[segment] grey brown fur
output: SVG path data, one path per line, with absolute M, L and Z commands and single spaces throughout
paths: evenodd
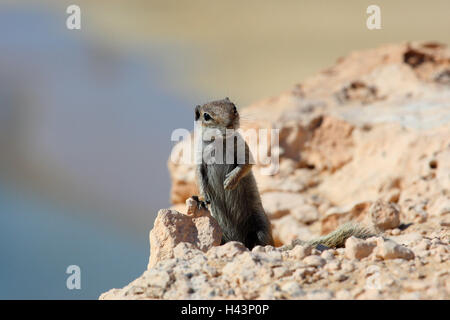
M 196 125 L 202 129 L 200 142 L 202 153 L 211 154 L 215 161 L 222 159 L 222 163 L 211 163 L 202 158 L 201 163 L 197 165 L 196 176 L 201 195 L 210 207 L 211 212 L 221 227 L 223 234 L 222 243 L 230 241 L 237 241 L 241 242 L 250 249 L 257 245 L 274 245 L 270 223 L 263 208 L 260 196 L 254 176 L 252 172 L 251 156 L 248 146 L 240 135 L 236 133 L 231 143 L 227 144 L 227 129 L 237 130 L 239 126 L 239 115 L 234 104 L 227 98 L 222 100 L 214 101 L 196 107 L 195 112 Z M 313 241 L 305 242 L 299 240 L 284 248 L 291 248 L 297 244 L 315 245 L 320 244 L 330 247 L 338 247 L 343 245 L 348 237 L 353 236 L 365 238 L 371 235 L 366 229 L 353 225 L 345 225 L 326 236 Z M 211 150 L 214 141 L 217 145 L 223 145 L 224 151 L 222 156 L 216 156 Z M 237 151 L 243 144 L 245 148 L 245 161 L 238 161 Z M 216 139 L 204 139 L 204 133 L 214 130 Z M 226 156 L 231 151 L 234 155 L 232 163 L 227 163 Z
M 259 245 L 265 246 L 274 244 L 271 232 L 271 227 L 262 205 L 259 192 L 251 168 L 249 147 L 237 133 L 228 147 L 232 146 L 234 155 L 232 163 L 226 163 L 226 154 L 232 150 L 227 150 L 226 137 L 226 129 L 237 130 L 239 126 L 239 115 L 234 104 L 229 99 L 225 99 L 205 104 L 196 108 L 196 121 L 200 121 L 203 130 L 215 130 L 220 136 L 215 139 L 223 138 L 222 143 L 224 149 L 222 163 L 208 164 L 202 156 L 202 163 L 197 166 L 197 179 L 201 195 L 210 206 L 211 212 L 221 227 L 223 234 L 222 242 L 239 241 L 249 248 Z M 245 163 L 239 163 L 237 157 L 238 141 L 245 144 Z M 218 143 L 218 140 L 210 141 L 202 139 L 202 151 L 212 146 L 213 142 Z

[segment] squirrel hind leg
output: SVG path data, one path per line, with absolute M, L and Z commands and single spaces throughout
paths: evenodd
M 260 230 L 258 231 L 250 232 L 247 236 L 244 242 L 244 245 L 250 250 L 251 250 L 256 246 L 260 245 L 258 246 L 274 245 L 271 235 L 266 232 L 262 231 L 264 230 Z
M 245 246 L 251 250 L 254 247 L 259 245 L 260 246 L 268 246 L 266 245 L 274 246 L 274 241 L 271 232 L 270 228 L 265 228 L 264 226 L 260 226 L 260 228 L 256 228 L 256 230 L 254 229 L 247 234 L 244 243 Z
M 274 246 L 274 241 L 271 233 L 270 230 L 258 230 L 256 234 L 258 241 L 258 245 L 260 245 L 264 246 L 269 245 Z

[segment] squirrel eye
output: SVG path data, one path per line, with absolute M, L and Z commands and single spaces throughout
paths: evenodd
M 237 110 L 236 106 L 233 106 L 233 113 L 236 114 L 237 114 Z
M 198 120 L 200 117 L 200 113 L 201 112 L 197 111 L 195 113 L 195 120 Z
M 212 120 L 212 118 L 208 113 L 204 113 L 204 115 L 203 116 L 205 121 L 207 121 Z

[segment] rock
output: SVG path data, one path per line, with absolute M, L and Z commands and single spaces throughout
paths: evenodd
M 431 241 L 427 239 L 423 239 L 413 248 L 418 251 L 418 252 L 423 251 L 429 250 L 431 245 Z
M 273 278 L 277 279 L 290 275 L 292 272 L 288 269 L 286 267 L 280 266 L 281 267 L 276 267 L 272 269 L 273 274 Z
M 329 261 L 335 259 L 334 250 L 324 250 L 326 251 L 322 252 L 321 257 L 327 261 Z
M 304 258 L 303 261 L 307 266 L 316 267 L 320 267 L 326 264 L 326 260 L 320 257 L 315 255 L 311 255 Z
M 277 246 L 284 244 L 289 244 L 296 239 L 309 240 L 313 238 L 313 234 L 307 226 L 301 223 L 291 215 L 287 215 L 279 219 L 272 220 L 274 241 Z
M 154 224 L 154 228 L 150 231 L 150 251 L 151 253 L 149 261 L 148 268 L 152 268 L 157 262 L 174 257 L 174 249 L 180 242 L 187 242 L 193 245 L 193 248 L 206 252 L 209 248 L 220 245 L 222 235 L 220 228 L 216 220 L 205 210 L 196 217 L 193 218 L 187 215 L 175 211 L 167 210 L 160 210 Z
M 272 219 L 280 218 L 290 213 L 294 210 L 301 212 L 301 208 L 305 206 L 306 199 L 300 194 L 293 193 L 279 192 L 267 192 L 262 194 L 261 199 L 267 215 Z M 305 212 L 306 218 L 309 213 Z M 307 212 L 308 207 L 304 208 Z
M 312 205 L 306 204 L 305 205 L 297 207 L 298 208 L 293 208 L 290 213 L 292 215 L 300 222 L 305 224 L 309 224 L 314 222 L 318 220 L 320 216 L 318 211 L 316 207 Z
M 282 256 L 281 252 L 277 251 L 273 250 L 275 251 L 270 251 L 262 253 L 252 253 L 256 260 L 271 264 L 272 265 L 277 265 L 281 263 L 282 261 Z
M 382 200 L 378 200 L 374 203 L 373 203 L 369 210 L 369 214 L 371 218 L 373 224 L 378 230 L 383 231 L 390 229 L 394 229 L 400 225 L 400 211 L 397 205 L 393 203 L 388 203 Z
M 173 254 L 175 258 L 188 257 L 186 258 L 192 259 L 197 255 L 201 255 L 204 253 L 198 249 L 194 246 L 194 244 L 186 242 L 179 242 L 181 243 L 177 244 L 173 250 Z
M 420 292 L 412 292 L 410 293 L 402 293 L 399 298 L 401 300 L 420 300 L 422 298 L 422 294 L 421 296 Z
M 99 296 L 99 300 L 112 300 L 125 299 L 125 298 L 122 293 L 122 290 L 120 289 L 112 289 L 108 291 L 103 293 Z
M 352 236 L 346 240 L 345 247 L 345 255 L 350 259 L 361 259 L 369 256 L 372 252 L 376 246 L 376 242 L 374 241 L 364 240 L 356 238 Z
M 350 291 L 348 290 L 344 289 L 336 292 L 336 296 L 335 296 L 337 300 L 349 300 L 354 298 Z
M 332 272 L 333 272 L 337 271 L 341 269 L 341 264 L 339 260 L 332 260 L 328 262 L 327 263 L 324 268 L 329 271 Z
M 331 291 L 322 289 L 320 290 L 316 290 L 312 291 L 307 294 L 307 299 L 310 300 L 329 300 L 333 298 L 333 294 Z
M 303 291 L 301 287 L 297 282 L 293 281 L 289 281 L 281 286 L 281 290 L 287 292 L 291 298 L 297 298 L 305 296 L 305 292 Z
M 428 215 L 427 213 L 421 205 L 417 205 L 415 206 L 410 208 L 408 212 L 408 215 L 410 219 L 417 223 L 423 223 L 427 221 Z
M 258 245 L 256 246 L 252 249 L 252 253 L 256 253 L 254 254 L 260 253 L 264 253 L 265 251 L 265 247 L 261 246 L 262 245 Z
M 225 258 L 230 259 L 244 252 L 248 251 L 248 250 L 242 243 L 235 241 L 231 241 L 221 246 L 212 247 L 207 253 L 209 257 L 214 258 Z
M 398 244 L 391 240 L 386 240 L 380 237 L 376 238 L 377 246 L 375 252 L 375 256 L 382 259 L 386 260 L 391 259 L 402 259 L 409 260 L 414 258 L 414 253 L 409 249 L 403 246 Z
M 407 283 L 406 282 L 405 289 L 408 291 L 424 291 L 429 288 L 429 284 L 423 281 L 419 281 L 417 280 L 415 281 L 411 281 Z
M 354 271 L 356 267 L 354 263 L 350 261 L 344 261 L 341 265 L 342 272 L 343 271 L 347 273 L 352 272 Z
M 450 220 L 442 220 L 440 223 L 441 226 L 444 227 L 450 227 Z
M 292 258 L 296 260 L 300 260 L 311 254 L 312 248 L 313 247 L 307 246 L 296 245 L 292 250 L 290 250 L 289 254 Z
M 349 205 L 342 207 L 334 207 L 329 209 L 326 213 L 325 217 L 321 221 L 321 225 L 322 233 L 326 234 L 333 231 L 338 228 L 342 224 L 352 221 L 362 221 L 365 217 L 371 203 L 369 202 L 363 202 L 359 203 L 353 203 Z
M 352 134 L 354 126 L 348 122 L 329 116 L 320 118 L 320 125 L 312 133 L 312 137 L 305 145 L 303 156 L 305 160 L 308 164 L 313 165 L 319 170 L 327 170 L 334 171 L 340 168 L 351 160 L 353 147 L 354 146 Z
M 150 269 L 151 270 L 147 270 L 144 274 L 143 277 L 147 279 L 147 282 L 150 286 L 157 287 L 164 289 L 166 288 L 171 280 L 171 278 L 168 272 L 162 270 Z
M 419 233 L 415 232 L 412 232 L 397 236 L 391 236 L 390 239 L 400 244 L 407 246 L 413 246 L 421 241 L 422 241 L 423 238 Z
M 448 196 L 441 196 L 436 199 L 429 207 L 428 211 L 430 215 L 437 216 L 443 216 L 449 214 L 450 214 L 450 196 L 446 195 Z
M 197 195 L 199 194 L 195 179 L 195 165 L 193 161 L 194 148 L 193 139 L 193 134 L 189 138 L 179 143 L 173 148 L 168 162 L 168 166 L 172 181 L 171 198 L 171 202 L 174 204 L 184 204 L 186 200 L 193 195 Z M 189 159 L 189 161 L 184 160 L 185 154 L 189 149 L 191 153 Z
M 347 275 L 343 273 L 345 272 L 337 272 L 333 274 L 333 275 L 329 277 L 332 281 L 337 282 L 342 282 L 348 279 L 350 277 Z
M 371 275 L 380 273 L 380 269 L 381 270 L 379 266 L 377 265 L 371 265 L 369 266 L 368 266 L 364 272 L 366 277 L 371 276 Z
M 444 190 L 450 190 L 450 145 L 447 145 L 447 148 L 440 152 L 436 158 L 436 168 L 437 166 L 436 178 L 441 186 Z M 449 200 L 450 198 L 447 193 L 447 200 Z
M 194 217 L 196 217 L 202 214 L 202 210 L 204 210 L 204 208 L 199 208 L 198 198 L 197 199 L 197 200 L 191 197 L 186 200 L 186 208 L 185 210 L 187 215 Z
M 246 126 L 257 129 L 280 129 L 280 148 L 271 154 L 280 156 L 280 171 L 272 175 L 264 175 L 263 165 L 257 163 L 252 169 L 261 194 L 263 204 L 271 221 L 276 246 L 257 246 L 250 251 L 240 242 L 230 242 L 220 246 L 220 236 L 213 219 L 197 207 L 190 197 L 199 192 L 195 183 L 195 165 L 178 161 L 169 161 L 172 184 L 171 198 L 174 210 L 162 210 L 156 221 L 152 237 L 152 268 L 121 289 L 113 289 L 101 295 L 100 299 L 397 299 L 401 298 L 448 299 L 450 295 L 448 275 L 437 271 L 450 269 L 450 252 L 448 226 L 450 207 L 449 180 L 450 148 L 450 87 L 446 81 L 450 67 L 450 52 L 445 46 L 435 43 L 402 43 L 353 53 L 341 59 L 333 66 L 274 98 L 262 100 L 239 111 L 248 120 Z M 322 251 L 299 245 L 290 250 L 280 250 L 278 246 L 290 244 L 293 239 L 309 240 L 328 233 L 350 220 L 368 227 L 375 226 L 380 236 L 364 240 L 349 237 L 345 247 Z M 189 139 L 173 148 L 173 160 L 181 159 L 184 155 L 180 147 Z

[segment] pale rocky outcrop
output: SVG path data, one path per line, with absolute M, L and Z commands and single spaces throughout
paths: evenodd
M 369 208 L 369 213 L 371 221 L 377 231 L 384 231 L 390 229 L 394 229 L 400 225 L 400 210 L 397 204 L 393 203 L 388 203 L 382 200 L 378 200 Z
M 297 246 L 287 251 L 272 247 L 257 247 L 250 251 L 235 241 L 219 246 L 220 233 L 214 220 L 206 211 L 200 214 L 193 207 L 185 208 L 185 200 L 198 192 L 195 182 L 194 166 L 168 161 L 173 184 L 171 196 L 175 211 L 163 210 L 158 216 L 151 239 L 152 253 L 150 269 L 123 289 L 113 289 L 101 295 L 102 299 L 411 299 L 450 299 L 450 266 L 450 52 L 445 46 L 434 43 L 405 43 L 352 53 L 338 60 L 336 64 L 276 97 L 257 102 L 241 111 L 244 128 L 280 128 L 280 171 L 271 177 L 263 174 L 259 164 L 253 169 L 261 194 L 262 200 L 272 224 L 276 247 L 298 238 L 305 240 L 330 232 L 343 223 L 353 220 L 372 228 L 377 236 L 365 240 L 349 238 L 344 248 L 321 251 L 312 248 Z M 179 149 L 175 148 L 173 160 L 182 156 Z
M 198 210 L 196 207 L 196 202 L 191 199 L 187 199 L 187 209 L 188 215 L 172 210 L 160 210 L 155 221 L 154 226 L 150 233 L 150 256 L 148 268 L 152 267 L 159 261 L 172 258 L 176 255 L 174 251 L 177 245 L 181 243 L 188 243 L 192 245 L 192 248 L 205 252 L 213 246 L 219 245 L 221 240 L 222 234 L 217 222 L 207 210 Z
M 414 258 L 414 254 L 413 251 L 404 246 L 401 245 L 390 239 L 384 239 L 381 237 L 375 237 L 364 240 L 351 237 L 346 241 L 345 248 L 345 255 L 350 259 L 358 259 L 360 260 L 367 257 L 374 259 L 380 259 L 384 260 L 393 259 L 402 259 L 409 260 Z

